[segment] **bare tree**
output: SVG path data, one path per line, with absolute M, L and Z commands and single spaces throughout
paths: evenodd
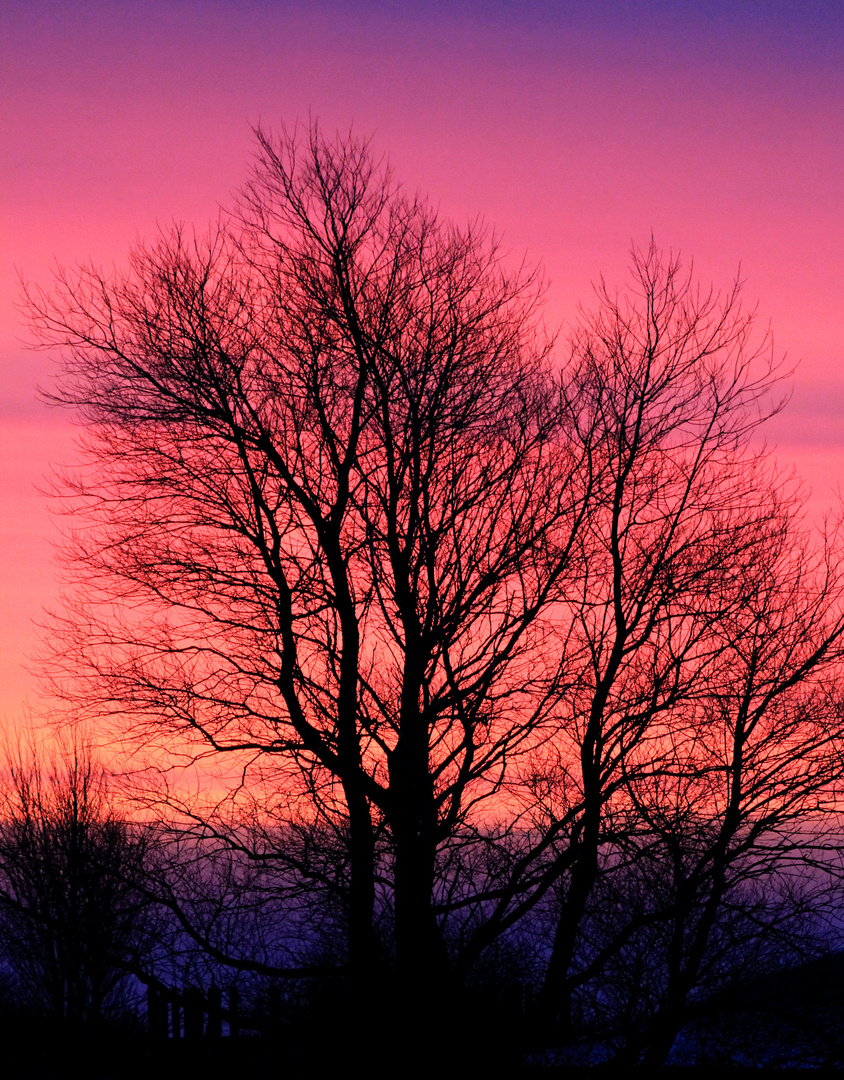
M 829 911 L 831 879 L 821 851 L 839 845 L 838 791 L 842 774 L 841 688 L 839 672 L 844 626 L 838 552 L 829 546 L 813 549 L 789 519 L 760 553 L 765 559 L 744 576 L 742 604 L 725 630 L 724 649 L 702 683 L 654 777 L 633 782 L 630 791 L 641 831 L 651 846 L 648 855 L 659 867 L 670 894 L 664 986 L 651 1020 L 632 1040 L 627 1052 L 649 1064 L 663 1065 L 686 1015 L 687 1002 L 714 958 L 721 952 L 725 913 L 752 909 L 756 940 L 785 939 L 781 896 L 786 895 L 807 924 Z M 735 965 L 747 949 L 725 935 Z M 769 891 L 773 901 L 767 926 L 760 889 Z M 722 955 L 718 963 L 730 970 Z
M 577 689 L 561 718 L 561 740 L 570 744 L 561 757 L 565 790 L 578 793 L 567 852 L 569 885 L 545 984 L 545 995 L 568 978 L 580 923 L 598 870 L 599 851 L 618 811 L 617 793 L 643 765 L 649 775 L 665 734 L 672 732 L 681 704 L 696 688 L 719 640 L 710 633 L 740 604 L 743 569 L 766 540 L 766 524 L 775 511 L 758 462 L 747 452 L 747 438 L 764 414 L 760 409 L 772 389 L 773 363 L 768 343 L 754 344 L 752 319 L 741 310 L 737 287 L 725 299 L 700 291 L 676 259 L 665 262 L 653 246 L 635 256 L 632 294 L 619 299 L 602 286 L 598 314 L 587 321 L 572 347 L 586 359 L 573 406 L 598 414 L 598 439 L 608 467 L 600 505 L 590 519 L 595 544 L 581 603 L 573 613 L 574 664 L 581 660 Z
M 76 746 L 50 765 L 22 752 L 7 762 L 0 812 L 0 940 L 5 962 L 11 966 L 21 1002 L 39 1014 L 75 1029 L 96 1027 L 120 1001 L 120 987 L 142 948 L 147 904 L 139 888 L 146 845 L 143 834 L 117 816 L 110 801 L 105 775 L 86 748 Z
M 700 290 L 678 261 L 651 248 L 634 254 L 632 289 L 620 297 L 601 285 L 598 311 L 575 332 L 567 361 L 555 367 L 541 323 L 537 275 L 507 268 L 493 239 L 476 224 L 457 229 L 401 190 L 363 142 L 327 139 L 315 128 L 275 140 L 259 132 L 259 159 L 236 213 L 199 238 L 177 229 L 133 250 L 128 271 L 108 278 L 93 267 L 60 274 L 52 295 L 34 291 L 29 303 L 42 345 L 65 354 L 55 401 L 78 410 L 84 425 L 85 464 L 61 481 L 71 518 L 69 614 L 55 622 L 51 672 L 58 690 L 149 754 L 148 797 L 175 812 L 197 842 L 276 871 L 277 896 L 299 905 L 309 889 L 340 903 L 348 922 L 348 970 L 361 1003 L 395 960 L 397 1026 L 427 1028 L 436 1010 L 508 935 L 556 905 L 537 1010 L 546 1028 L 647 927 L 678 925 L 687 948 L 673 978 L 682 998 L 696 982 L 726 895 L 727 865 L 747 867 L 778 827 L 807 812 L 838 778 L 839 731 L 822 727 L 844 631 L 834 543 L 797 563 L 793 500 L 753 438 L 776 406 L 777 364 L 734 288 L 724 297 Z M 694 852 L 694 931 L 682 909 L 683 884 L 656 890 L 600 944 L 591 932 L 597 900 L 667 857 L 674 827 Z M 178 762 L 207 771 L 197 796 L 191 798 L 155 766 Z M 744 783 L 767 755 L 783 759 L 767 803 Z M 188 919 L 175 891 L 167 898 L 196 939 L 226 959 L 220 940 Z M 690 798 L 709 814 L 703 843 L 676 807 Z M 261 971 L 304 972 L 305 952 L 261 961 Z M 735 746 L 760 746 L 725 766 L 720 748 L 728 730 Z M 751 642 L 767 627 L 766 691 Z M 648 1038 L 664 1047 L 679 1012 Z M 706 784 L 738 776 L 727 797 Z M 733 696 L 737 671 L 747 686 L 744 706 Z
M 237 216 L 198 240 L 173 231 L 153 247 L 136 247 L 128 273 L 108 281 L 93 268 L 60 277 L 53 297 L 31 297 L 37 330 L 46 346 L 65 348 L 63 382 L 54 399 L 82 411 L 89 465 L 66 479 L 75 520 L 93 524 L 74 531 L 70 561 L 79 586 L 53 669 L 77 704 L 127 717 L 141 742 L 191 756 L 230 755 L 244 790 L 261 787 L 270 802 L 303 802 L 303 814 L 344 828 L 349 850 L 348 918 L 351 971 L 365 983 L 381 949 L 373 933 L 377 834 L 388 835 L 398 968 L 408 1022 L 416 1023 L 433 981 L 446 978 L 446 954 L 432 902 L 438 845 L 501 786 L 507 766 L 536 742 L 547 702 L 539 683 L 547 610 L 578 554 L 575 542 L 593 484 L 588 458 L 568 446 L 566 409 L 538 317 L 536 276 L 506 269 L 493 242 L 476 224 L 460 230 L 399 190 L 365 145 L 349 139 L 329 144 L 315 127 L 304 139 L 259 137 L 261 156 Z
M 584 528 L 591 535 L 582 596 L 563 621 L 563 664 L 569 681 L 559 706 L 555 753 L 525 778 L 545 825 L 524 871 L 559 888 L 561 908 L 539 1001 L 545 1023 L 568 1013 L 571 996 L 645 928 L 667 920 L 676 928 L 665 958 L 650 954 L 651 976 L 664 960 L 670 971 L 660 1016 L 649 1036 L 648 1061 L 664 1062 L 730 891 L 766 871 L 773 882 L 799 850 L 800 820 L 832 808 L 841 771 L 841 733 L 836 689 L 844 634 L 844 592 L 837 570 L 841 540 L 833 532 L 810 541 L 799 527 L 799 501 L 750 438 L 771 409 L 775 375 L 769 343 L 754 344 L 752 317 L 740 310 L 738 288 L 723 298 L 699 291 L 676 259 L 664 260 L 653 246 L 634 255 L 634 290 L 620 298 L 601 286 L 599 313 L 586 321 L 573 346 L 583 359 L 571 406 L 590 417 L 589 438 L 597 437 L 603 463 L 600 490 Z M 615 874 L 631 885 L 630 866 L 652 860 L 658 847 L 665 858 L 647 903 L 636 907 L 599 946 L 588 947 L 585 931 L 599 878 Z M 677 890 L 664 892 L 664 881 L 675 880 Z
M 607 815 L 640 761 L 650 767 L 661 734 L 669 730 L 677 707 L 694 689 L 718 645 L 712 633 L 741 602 L 741 574 L 765 543 L 777 502 L 763 478 L 764 460 L 747 453 L 747 439 L 770 410 L 776 375 L 767 341 L 755 342 L 752 318 L 741 310 L 738 288 L 725 298 L 700 292 L 676 259 L 666 259 L 654 248 L 635 253 L 631 293 L 615 298 L 604 285 L 599 292 L 600 309 L 573 336 L 564 394 L 570 444 L 577 460 L 589 462 L 593 480 L 587 513 L 578 524 L 578 563 L 553 611 L 553 634 L 545 644 L 557 657 L 547 685 L 555 702 L 544 754 L 532 755 L 521 772 L 527 806 L 536 808 L 535 824 L 543 836 L 482 936 L 492 934 L 495 921 L 518 919 L 520 880 L 532 904 L 533 882 L 541 891 L 565 873 L 572 876 L 567 924 L 574 935 L 594 876 Z M 568 968 L 573 941 L 560 940 L 560 968 Z

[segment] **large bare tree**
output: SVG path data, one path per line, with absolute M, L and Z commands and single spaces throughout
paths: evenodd
M 84 425 L 84 463 L 61 481 L 70 516 L 68 613 L 54 622 L 51 670 L 58 691 L 132 739 L 160 769 L 150 792 L 209 844 L 279 870 L 279 888 L 302 911 L 302 895 L 331 896 L 347 914 L 349 971 L 360 1003 L 394 967 L 397 1029 L 425 1028 L 496 943 L 533 919 L 550 918 L 537 1015 L 547 1030 L 571 1012 L 572 996 L 620 960 L 642 929 L 660 926 L 672 1002 L 686 999 L 697 982 L 725 896 L 771 836 L 822 800 L 840 776 L 835 681 L 844 627 L 833 537 L 816 549 L 797 537 L 793 499 L 758 442 L 758 428 L 777 406 L 775 357 L 733 289 L 723 297 L 700 289 L 678 261 L 651 248 L 633 253 L 633 285 L 622 295 L 600 286 L 598 310 L 573 333 L 565 362 L 553 364 L 536 274 L 511 268 L 482 226 L 454 227 L 400 188 L 364 142 L 326 138 L 316 128 L 275 139 L 259 132 L 258 162 L 234 212 L 201 238 L 176 229 L 132 251 L 128 270 L 108 277 L 93 267 L 61 274 L 52 293 L 29 296 L 41 344 L 64 355 L 55 401 L 78 410 Z M 661 883 L 611 934 L 595 935 L 595 908 L 624 881 Z M 629 1052 L 664 1058 L 683 1009 L 654 1007 L 652 1033 Z M 206 772 L 195 799 L 162 771 L 179 764 Z M 708 818 L 704 833 L 677 808 L 691 803 Z M 661 861 L 679 850 L 673 892 Z M 776 783 L 766 779 L 764 761 L 777 760 Z M 308 967 L 304 953 L 278 972 Z
M 52 296 L 31 298 L 41 340 L 66 352 L 58 401 L 82 412 L 87 464 L 65 479 L 75 523 L 69 557 L 77 583 L 54 671 L 75 702 L 126 718 L 135 737 L 168 753 L 229 755 L 247 790 L 260 785 L 269 803 L 300 801 L 300 815 L 342 827 L 349 849 L 348 913 L 351 970 L 365 982 L 381 951 L 373 933 L 377 834 L 387 835 L 398 966 L 409 1016 L 416 1016 L 433 980 L 445 978 L 446 949 L 432 908 L 438 846 L 500 788 L 508 765 L 537 741 L 548 703 L 541 662 L 548 610 L 580 555 L 576 542 L 593 486 L 588 452 L 568 439 L 569 415 L 539 319 L 536 275 L 507 269 L 489 235 L 480 226 L 454 227 L 398 188 L 367 146 L 351 139 L 328 142 L 315 127 L 303 137 L 260 138 L 260 159 L 236 215 L 198 239 L 177 230 L 133 251 L 129 271 L 108 279 L 92 268 L 61 277 Z

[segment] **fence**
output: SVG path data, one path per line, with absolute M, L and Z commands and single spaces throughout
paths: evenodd
M 269 994 L 269 1016 L 260 1018 L 242 1016 L 239 996 L 236 986 L 229 988 L 227 1004 L 224 1008 L 222 990 L 218 987 L 212 987 L 206 996 L 197 988 L 188 989 L 183 995 L 168 989 L 147 986 L 147 1013 L 149 1035 L 155 1039 L 162 1039 L 236 1037 L 243 1032 L 255 1032 L 263 1034 L 277 1033 L 281 1025 L 281 1001 L 279 987 L 271 986 Z

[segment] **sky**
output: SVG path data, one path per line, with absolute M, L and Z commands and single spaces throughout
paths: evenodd
M 232 201 L 247 175 L 258 123 L 271 130 L 317 118 L 324 129 L 370 137 L 407 187 L 428 196 L 444 216 L 462 222 L 480 216 L 496 229 L 512 258 L 542 264 L 548 281 L 547 322 L 565 327 L 576 319 L 579 302 L 589 308 L 594 281 L 624 284 L 631 245 L 655 242 L 692 260 L 699 280 L 727 289 L 739 272 L 763 330 L 770 322 L 777 352 L 794 371 L 787 386 L 791 402 L 769 427 L 767 440 L 783 467 L 794 465 L 811 491 L 810 516 L 815 520 L 835 501 L 844 463 L 844 4 L 836 0 L 557 2 L 260 2 L 256 0 L 99 0 L 95 3 L 4 0 L 0 26 L 0 592 L 0 721 L 11 725 L 41 706 L 29 658 L 37 651 L 43 612 L 59 603 L 58 529 L 43 491 L 55 466 L 74 460 L 74 418 L 48 408 L 35 392 L 53 379 L 52 357 L 26 347 L 30 335 L 20 308 L 22 280 L 49 287 L 51 267 L 81 262 L 120 267 L 132 243 L 175 221 L 204 226 Z

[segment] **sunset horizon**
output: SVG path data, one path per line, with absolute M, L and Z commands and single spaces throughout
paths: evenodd
M 0 440 L 0 721 L 0 988 L 33 1028 L 114 1041 L 116 1060 L 176 1069 L 182 1036 L 200 1057 L 307 1068 L 417 1057 L 420 1067 L 507 1067 L 514 1076 L 581 1065 L 843 1064 L 840 1006 L 816 1003 L 838 974 L 844 771 L 844 110 L 844 7 L 829 0 L 643 0 L 271 4 L 258 0 L 9 2 L 0 47 L 5 157 L 0 165 Z M 377 998 L 387 1017 L 373 1035 L 366 1007 Z M 485 1043 L 449 1021 L 469 1015 Z M 238 1058 L 238 1032 L 259 1035 Z

